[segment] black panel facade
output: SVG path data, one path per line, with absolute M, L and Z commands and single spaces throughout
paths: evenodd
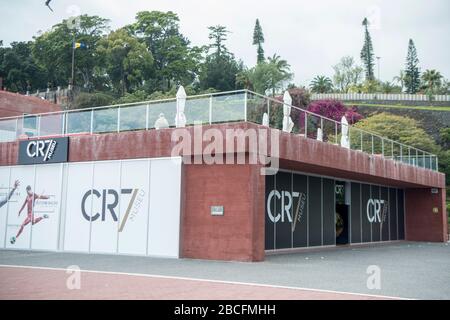
M 372 241 L 377 241 L 377 242 L 381 240 L 381 216 L 383 204 L 380 198 L 380 187 L 373 185 L 371 187 L 371 200 L 372 200 L 369 205 L 370 206 L 372 207 L 373 215 L 372 222 L 371 220 L 372 236 Z
M 276 211 L 276 207 L 275 206 L 276 202 L 272 198 L 274 197 L 273 193 L 271 194 L 272 191 L 275 190 L 275 183 L 276 175 L 266 175 L 265 190 L 266 211 L 265 218 L 266 216 L 265 229 L 265 249 L 270 250 L 274 249 L 274 234 L 275 226 L 270 217 L 274 215 Z
M 294 197 L 294 202 L 293 227 L 292 225 L 293 233 L 293 247 L 306 247 L 308 239 L 308 214 L 307 210 L 308 206 L 307 201 L 307 176 L 303 175 L 295 174 L 293 176 L 293 189 L 294 193 L 298 193 L 298 197 Z
M 389 222 L 390 212 L 389 193 L 389 189 L 386 187 L 381 187 L 380 190 L 380 198 L 383 202 L 384 203 L 382 208 L 381 219 L 381 240 L 384 241 L 389 241 Z
M 287 172 L 281 172 L 277 174 L 276 181 L 276 188 L 280 195 L 280 199 L 275 200 L 277 208 L 275 219 L 275 249 L 292 248 L 292 214 L 293 210 L 292 185 L 292 174 Z
M 336 243 L 335 212 L 335 184 L 334 180 L 323 178 L 323 183 L 322 187 L 323 195 L 323 231 L 323 245 L 333 245 Z
M 266 207 L 265 230 L 265 250 L 270 250 L 327 245 L 337 245 L 349 243 L 375 242 L 404 239 L 405 235 L 404 216 L 404 190 L 355 182 L 347 183 L 328 178 L 285 172 L 280 172 L 273 176 L 266 176 Z M 345 184 L 345 202 L 338 198 L 336 192 L 340 185 L 340 192 Z
M 389 201 L 390 215 L 389 219 L 390 231 L 390 240 L 398 240 L 397 218 L 397 189 L 393 188 L 389 188 Z
M 322 199 L 321 195 L 322 183 L 322 178 L 309 176 L 309 181 L 308 193 L 309 205 L 308 209 L 309 215 L 309 246 L 318 246 L 322 245 Z
M 397 188 L 398 212 L 398 239 L 400 240 L 404 240 L 405 238 L 404 219 L 404 194 L 403 190 Z
M 371 186 L 366 184 L 362 184 L 361 187 L 361 204 L 362 202 L 361 211 L 362 233 L 362 242 L 371 242 L 372 236 L 371 224 L 369 220 L 369 216 L 372 214 L 372 210 L 374 210 L 369 206 L 367 206 L 368 203 L 371 197 Z
M 361 241 L 361 202 L 361 184 L 357 183 L 351 183 L 351 201 L 350 212 L 351 218 L 350 216 L 351 234 L 351 243 L 360 243 Z

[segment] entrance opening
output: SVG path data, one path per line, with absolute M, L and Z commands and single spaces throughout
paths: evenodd
M 345 182 L 340 181 L 336 181 L 335 186 L 336 199 L 335 208 L 335 217 L 336 239 L 336 245 L 344 245 L 349 243 L 349 202 L 350 192 L 349 188 L 350 184 Z

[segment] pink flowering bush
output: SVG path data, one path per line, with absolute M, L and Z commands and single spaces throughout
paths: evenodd
M 363 118 L 363 115 L 359 114 L 355 106 L 347 108 L 341 101 L 335 100 L 319 100 L 313 102 L 308 105 L 307 110 L 311 112 L 334 120 L 340 122 L 343 115 L 345 115 L 347 120 L 349 124 L 353 124 L 357 122 Z

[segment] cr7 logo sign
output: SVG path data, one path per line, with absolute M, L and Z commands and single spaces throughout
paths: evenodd
M 368 220 L 371 223 L 377 222 L 380 223 L 385 219 L 387 212 L 387 207 L 385 203 L 385 200 L 379 199 L 369 199 L 367 203 L 366 212 Z
M 57 146 L 57 142 L 55 140 L 49 139 L 51 140 L 46 140 L 30 141 L 27 146 L 26 149 L 27 156 L 31 158 L 42 158 L 43 161 L 46 162 L 49 160 L 51 160 Z
M 118 222 L 118 212 L 115 211 L 119 205 L 119 193 L 122 195 L 131 195 L 129 202 L 123 201 L 124 197 L 121 197 L 121 203 L 126 209 L 125 213 L 119 227 L 119 232 L 122 231 L 128 219 L 133 220 L 138 213 L 145 195 L 145 191 L 138 189 L 122 189 L 118 192 L 113 189 L 104 189 L 100 191 L 95 189 L 91 190 L 88 190 L 83 196 L 81 203 L 81 213 L 84 218 L 89 221 L 95 221 L 101 218 L 101 221 L 105 221 L 107 212 L 109 213 L 114 221 Z M 98 198 L 96 207 L 98 207 L 98 202 L 101 202 L 101 211 L 92 210 L 92 215 L 88 214 L 91 212 L 91 205 L 93 208 L 93 202 Z
M 26 140 L 20 141 L 19 146 L 19 151 L 18 164 L 23 165 L 31 164 L 54 163 L 58 163 L 67 162 L 68 158 L 68 153 L 69 137 L 62 137 L 60 138 L 42 139 L 30 140 Z
M 293 198 L 299 197 L 300 193 L 298 192 L 292 192 L 292 194 L 288 191 L 281 191 L 281 193 L 277 190 L 272 190 L 269 194 L 267 198 L 267 213 L 269 218 L 273 223 L 277 223 L 281 218 L 281 222 L 287 220 L 292 223 L 293 219 L 292 220 L 291 210 L 293 203 Z M 279 203 L 277 207 L 281 209 L 281 212 L 273 213 L 271 208 L 273 207 L 271 205 L 274 197 L 281 201 L 281 208 Z

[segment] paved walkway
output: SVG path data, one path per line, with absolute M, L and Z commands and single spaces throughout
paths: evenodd
M 86 298 L 90 299 L 105 298 L 132 298 L 211 299 L 247 298 L 252 299 L 356 299 L 381 298 L 450 299 L 450 243 L 426 243 L 402 242 L 366 247 L 350 247 L 326 249 L 291 254 L 267 256 L 266 261 L 257 263 L 213 261 L 185 259 L 176 259 L 86 254 L 0 250 L 0 298 Z M 67 267 L 77 265 L 81 270 L 81 290 L 67 290 L 66 279 L 71 275 L 65 273 Z M 380 271 L 380 289 L 367 288 L 368 270 L 374 267 Z
M 105 300 L 112 299 L 143 299 L 202 300 L 216 299 L 220 300 L 237 299 L 265 300 L 282 299 L 287 300 L 322 299 L 345 300 L 364 299 L 381 299 L 381 297 L 314 290 L 306 290 L 295 288 L 287 288 L 262 285 L 232 283 L 202 280 L 171 278 L 156 276 L 91 272 L 80 272 L 79 282 L 73 278 L 73 273 L 68 273 L 64 270 L 23 267 L 0 267 L 0 299 L 101 299 Z

